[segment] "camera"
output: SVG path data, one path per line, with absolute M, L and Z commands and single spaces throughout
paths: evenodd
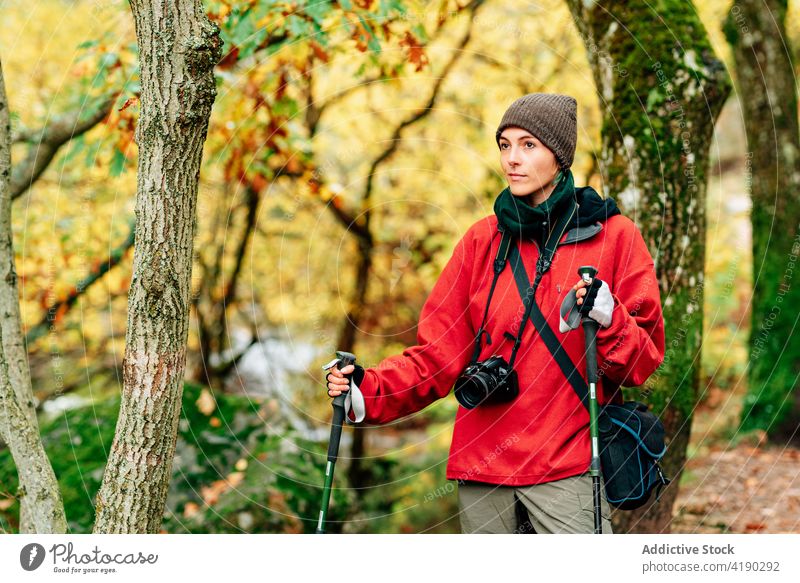
M 519 392 L 518 380 L 516 372 L 501 356 L 494 355 L 487 360 L 471 364 L 466 368 L 455 382 L 454 391 L 457 401 L 468 410 L 483 404 L 492 404 L 509 402 L 515 398 Z

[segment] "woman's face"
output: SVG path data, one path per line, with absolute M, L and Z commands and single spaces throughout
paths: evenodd
M 547 198 L 554 188 L 552 183 L 559 168 L 554 153 L 526 130 L 516 127 L 509 127 L 502 132 L 499 141 L 501 164 L 512 194 L 521 197 L 531 196 L 531 200 L 534 204 L 538 204 Z

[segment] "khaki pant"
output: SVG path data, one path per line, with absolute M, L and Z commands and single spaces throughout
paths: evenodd
M 592 482 L 591 475 L 585 474 L 537 485 L 516 487 L 470 482 L 459 482 L 458 495 L 462 533 L 594 533 Z M 601 500 L 602 530 L 603 534 L 612 534 L 609 506 L 602 489 Z

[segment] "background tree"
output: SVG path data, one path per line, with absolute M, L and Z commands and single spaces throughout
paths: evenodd
M 733 49 L 735 80 L 742 107 L 747 140 L 749 182 L 752 202 L 751 211 L 753 266 L 753 287 L 749 349 L 748 388 L 741 419 L 741 431 L 758 430 L 791 436 L 797 432 L 800 404 L 797 383 L 800 372 L 800 344 L 795 337 L 800 316 L 794 306 L 800 305 L 800 288 L 794 275 L 800 249 L 800 153 L 800 139 L 796 77 L 792 62 L 792 45 L 786 33 L 787 0 L 735 0 L 725 20 L 724 32 Z
M 207 202 L 207 236 L 195 259 L 200 275 L 192 295 L 198 343 L 189 378 L 223 391 L 233 368 L 258 340 L 257 324 L 240 309 L 241 274 L 267 191 L 291 194 L 335 215 L 339 207 L 331 204 L 321 180 L 320 162 L 314 142 L 322 115 L 335 115 L 335 105 L 354 92 L 366 89 L 372 84 L 398 77 L 406 61 L 384 55 L 384 44 L 400 44 L 403 56 L 416 65 L 424 55 L 423 49 L 404 14 L 407 2 L 343 4 L 325 1 L 312 3 L 288 15 L 278 6 L 251 3 L 232 7 L 226 3 L 216 3 L 210 17 L 219 24 L 226 51 L 219 65 L 221 83 L 233 90 L 221 105 L 226 115 L 211 120 L 209 156 L 216 164 L 205 173 L 215 198 Z M 337 86 L 332 96 L 318 97 L 321 69 L 345 56 L 354 63 L 353 51 L 361 57 L 349 83 Z M 251 337 L 239 347 L 231 339 L 231 327 L 247 327 Z
M 114 99 L 108 93 L 91 95 L 78 83 L 66 113 L 53 113 L 38 130 L 20 124 L 17 116 L 9 111 L 7 97 L 3 91 L 3 106 L 6 122 L 2 134 L 4 155 L 8 156 L 7 174 L 3 174 L 2 198 L 0 202 L 0 231 L 3 235 L 3 243 L 0 247 L 0 264 L 7 275 L 0 280 L 0 303 L 3 307 L 2 323 L 5 355 L 10 387 L 15 393 L 16 405 L 8 411 L 25 414 L 26 423 L 12 414 L 6 421 L 16 429 L 9 433 L 0 430 L 0 438 L 17 439 L 11 450 L 16 451 L 15 462 L 20 480 L 16 496 L 19 501 L 19 532 L 64 532 L 66 528 L 65 512 L 55 475 L 38 436 L 37 409 L 49 392 L 40 389 L 34 393 L 29 364 L 28 344 L 36 335 L 52 329 L 74 303 L 75 299 L 104 272 L 100 268 L 97 274 L 86 279 L 80 291 L 74 290 L 66 302 L 57 302 L 43 310 L 38 331 L 23 338 L 12 224 L 12 204 L 37 183 L 59 153 L 107 118 Z M 11 165 L 11 147 L 16 144 L 27 149 L 20 162 Z
M 19 474 L 20 518 L 20 532 L 61 533 L 66 532 L 66 520 L 63 502 L 55 475 L 40 438 L 21 323 L 11 219 L 12 194 L 11 183 L 11 125 L 2 67 L 0 62 L 0 436 L 9 446 Z
M 191 273 L 196 216 L 196 205 L 201 159 L 216 90 L 213 69 L 222 54 L 218 28 L 207 19 L 201 0 L 140 0 L 131 2 L 139 49 L 142 90 L 140 119 L 135 133 L 139 151 L 136 242 L 128 312 L 123 397 L 115 435 L 100 491 L 97 498 L 95 532 L 158 532 L 161 527 L 176 443 L 182 398 L 189 318 Z
M 647 399 L 664 421 L 670 447 L 662 466 L 673 481 L 662 496 L 660 504 L 615 516 L 616 529 L 635 532 L 669 532 L 672 509 L 686 457 L 693 411 L 697 403 L 700 371 L 698 355 L 701 347 L 706 215 L 705 208 L 709 149 L 717 117 L 730 91 L 727 73 L 710 46 L 704 28 L 691 4 L 676 1 L 660 2 L 658 13 L 648 2 L 588 2 L 567 1 L 584 42 L 603 113 L 600 160 L 604 194 L 614 196 L 626 214 L 635 220 L 656 262 L 666 326 L 667 349 L 663 364 L 647 383 Z

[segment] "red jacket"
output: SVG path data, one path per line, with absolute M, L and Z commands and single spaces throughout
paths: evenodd
M 518 372 L 520 394 L 513 402 L 479 406 L 470 410 L 458 407 L 447 468 L 447 478 L 510 485 L 532 485 L 586 473 L 590 463 L 589 415 L 529 320 L 526 325 L 514 368 Z M 585 377 L 583 329 L 559 334 L 559 308 L 566 293 L 580 280 L 576 270 L 583 265 L 595 265 L 599 278 L 608 284 L 615 300 L 611 325 L 598 331 L 599 404 L 622 401 L 618 386 L 640 386 L 656 369 L 664 357 L 664 331 L 658 284 L 652 259 L 634 222 L 617 214 L 602 224 L 602 230 L 585 240 L 565 244 L 569 232 L 563 236 L 550 270 L 544 275 L 536 295 L 537 303 L 570 357 Z M 383 424 L 410 414 L 449 394 L 456 379 L 471 359 L 476 332 L 481 322 L 493 276 L 492 266 L 501 238 L 495 215 L 477 221 L 462 237 L 423 307 L 418 326 L 418 344 L 382 361 L 377 367 L 366 369 L 360 388 L 365 398 L 366 423 Z M 484 339 L 480 361 L 498 353 L 508 361 L 514 344 L 503 333 L 517 334 L 524 308 L 508 262 L 495 288 L 486 325 L 493 343 L 488 347 Z M 539 248 L 530 239 L 516 242 L 528 276 L 532 282 Z

